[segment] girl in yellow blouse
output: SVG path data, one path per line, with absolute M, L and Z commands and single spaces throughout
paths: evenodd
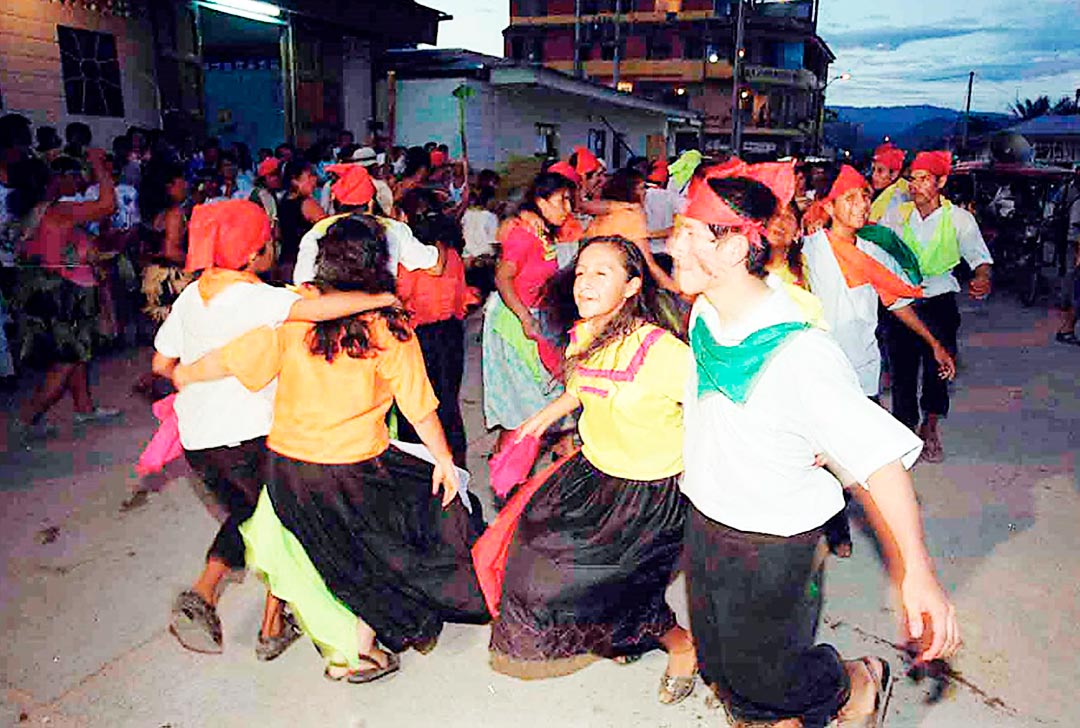
M 519 427 L 518 437 L 541 435 L 552 424 L 582 406 L 579 428 L 584 447 L 554 472 L 530 500 L 518 522 L 505 568 L 499 620 L 494 625 L 491 646 L 493 668 L 504 673 L 528 679 L 568 674 L 601 657 L 629 660 L 660 646 L 669 652 L 668 666 L 660 685 L 660 702 L 675 704 L 693 692 L 696 658 L 689 634 L 678 625 L 663 596 L 681 551 L 685 507 L 677 482 L 682 470 L 682 404 L 691 355 L 688 346 L 659 324 L 655 287 L 641 253 L 632 242 L 617 236 L 590 239 L 580 253 L 575 268 L 574 297 L 581 320 L 572 330 L 566 370 L 568 374 L 566 393 Z

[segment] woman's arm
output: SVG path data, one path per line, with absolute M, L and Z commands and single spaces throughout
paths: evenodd
M 173 207 L 166 211 L 164 221 L 164 238 L 162 256 L 169 261 L 178 265 L 183 265 L 187 259 L 183 247 L 184 225 L 183 213 L 179 207 Z
M 99 187 L 98 199 L 85 202 L 73 202 L 61 203 L 55 206 L 56 212 L 76 224 L 98 221 L 110 216 L 115 212 L 116 204 L 115 188 L 112 175 L 106 164 L 104 151 L 100 149 L 87 149 L 87 159 L 93 170 L 95 179 Z
M 901 586 L 901 595 L 906 613 L 909 633 L 917 641 L 924 636 L 924 615 L 929 617 L 933 641 L 919 658 L 926 661 L 951 655 L 961 644 L 955 609 L 937 580 L 930 557 L 926 549 L 922 524 L 910 474 L 898 460 L 874 472 L 868 479 L 870 494 L 878 507 L 890 532 L 884 537 L 892 536 L 900 552 L 904 574 Z
M 576 411 L 581 405 L 580 400 L 568 392 L 564 392 L 560 397 L 546 406 L 523 423 L 517 430 L 518 434 L 516 441 L 520 441 L 528 436 L 540 437 L 556 422 Z
M 218 349 L 188 365 L 178 364 L 173 365 L 171 378 L 175 387 L 180 390 L 192 383 L 222 379 L 231 375 L 225 363 L 224 357 Z
M 179 359 L 168 357 L 156 351 L 153 355 L 151 369 L 154 374 L 164 378 L 172 380 L 174 371 L 179 363 Z
M 437 495 L 441 485 L 443 490 L 442 503 L 444 507 L 448 507 L 460 488 L 460 482 L 444 432 L 435 410 L 421 420 L 412 424 L 421 441 L 434 457 L 436 462 L 432 477 L 432 494 Z
M 676 294 L 680 294 L 681 290 L 672 277 L 657 263 L 649 245 L 648 240 L 643 243 L 638 241 L 634 241 L 644 257 L 647 266 L 657 285 Z
M 303 298 L 295 302 L 289 312 L 288 321 L 320 322 L 333 320 L 376 309 L 400 305 L 400 302 L 394 294 L 390 293 L 371 294 L 357 291 L 331 292 L 312 298 Z
M 521 322 L 523 329 L 530 338 L 539 339 L 542 335 L 539 324 L 532 315 L 515 291 L 513 282 L 518 273 L 518 267 L 516 263 L 501 258 L 496 264 L 495 273 L 495 286 L 505 304 Z

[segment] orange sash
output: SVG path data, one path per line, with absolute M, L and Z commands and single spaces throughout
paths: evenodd
M 208 304 L 212 298 L 233 284 L 238 282 L 257 283 L 261 282 L 257 275 L 249 271 L 238 271 L 221 268 L 208 268 L 203 272 L 198 281 L 198 290 L 204 303 Z
M 924 295 L 921 288 L 909 285 L 883 265 L 869 255 L 858 249 L 854 243 L 839 240 L 827 231 L 827 238 L 849 288 L 854 288 L 867 284 L 872 285 L 886 307 L 891 306 L 900 298 L 920 298 Z

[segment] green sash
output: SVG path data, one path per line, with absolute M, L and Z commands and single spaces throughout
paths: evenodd
M 764 369 L 785 342 L 794 334 L 811 328 L 810 324 L 803 322 L 791 322 L 778 324 L 756 331 L 736 346 L 723 346 L 717 343 L 705 322 L 699 319 L 692 324 L 691 344 L 697 366 L 699 398 L 710 392 L 720 392 L 737 404 L 744 404 Z
M 876 245 L 896 260 L 908 276 L 912 285 L 919 286 L 923 280 L 917 255 L 910 249 L 897 234 L 887 227 L 875 224 L 870 224 L 859 230 L 856 236 Z

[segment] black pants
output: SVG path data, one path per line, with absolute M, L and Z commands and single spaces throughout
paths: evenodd
M 895 417 L 914 431 L 919 425 L 921 413 L 945 416 L 949 413 L 949 383 L 939 378 L 937 364 L 929 345 L 894 316 L 890 314 L 887 318 L 887 341 L 891 378 L 892 412 Z M 916 301 L 913 305 L 919 317 L 938 340 L 952 355 L 956 356 L 960 316 L 954 292 Z M 920 366 L 922 391 L 919 397 Z
M 707 683 L 717 685 L 736 718 L 754 721 L 775 721 L 794 717 L 801 718 L 805 728 L 823 728 L 849 698 L 850 683 L 838 652 L 830 645 L 814 644 L 822 603 L 824 553 L 821 528 L 788 537 L 742 532 L 720 524 L 691 508 L 687 521 L 688 579 L 692 630 L 696 643 L 700 670 Z
M 234 570 L 245 567 L 245 547 L 238 526 L 253 515 L 264 477 L 264 467 L 266 451 L 265 437 L 246 441 L 235 447 L 222 447 L 199 450 L 185 450 L 185 457 L 192 468 L 228 514 L 207 553 L 207 559 L 216 558 Z
M 434 323 L 417 326 L 415 332 L 422 350 L 427 373 L 439 402 L 437 415 L 443 428 L 456 464 L 464 468 L 467 449 L 467 442 L 459 398 L 464 370 L 464 323 L 455 318 Z M 414 428 L 402 417 L 398 425 L 398 438 L 404 442 L 420 442 Z

